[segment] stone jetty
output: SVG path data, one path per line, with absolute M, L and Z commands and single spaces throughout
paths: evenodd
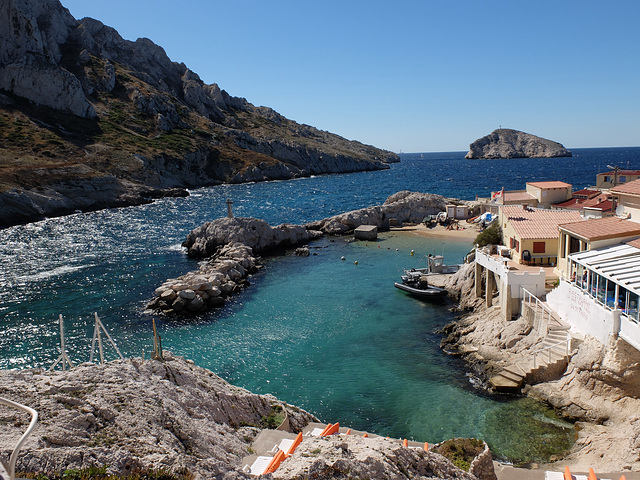
M 191 231 L 183 244 L 189 256 L 208 260 L 200 265 L 198 270 L 167 281 L 155 290 L 154 297 L 147 305 L 147 309 L 167 314 L 192 315 L 201 313 L 225 305 L 225 300 L 249 285 L 248 276 L 257 271 L 260 266 L 256 256 L 274 251 L 298 247 L 326 235 L 344 235 L 355 231 L 358 227 L 367 226 L 383 231 L 388 230 L 395 219 L 398 223 L 420 223 L 425 217 L 444 211 L 447 204 L 454 203 L 473 204 L 432 194 L 402 191 L 388 197 L 383 205 L 369 207 L 348 212 L 304 225 L 284 224 L 273 227 L 263 220 L 253 218 L 233 217 L 230 209 L 227 217 L 207 222 Z M 294 252 L 298 255 L 309 255 L 303 246 Z
M 147 305 L 147 309 L 161 311 L 167 314 L 197 314 L 215 308 L 223 306 L 227 298 L 248 285 L 247 276 L 256 272 L 259 266 L 251 248 L 246 245 L 232 242 L 219 248 L 218 252 L 207 262 L 202 264 L 198 271 L 190 272 L 177 278 L 168 280 L 155 290 L 155 296 Z

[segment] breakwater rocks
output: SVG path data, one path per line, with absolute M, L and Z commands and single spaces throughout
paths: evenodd
M 248 478 L 239 471 L 243 457 L 249 455 L 249 446 L 259 431 L 267 426 L 275 411 L 285 412 L 292 432 L 298 432 L 311 421 L 318 421 L 309 413 L 280 401 L 270 395 L 257 395 L 228 383 L 210 371 L 196 366 L 192 362 L 165 352 L 165 362 L 136 359 L 110 362 L 104 365 L 83 364 L 69 371 L 17 370 L 0 370 L 0 395 L 36 409 L 39 414 L 39 422 L 18 456 L 17 472 L 50 473 L 96 466 L 108 465 L 109 471 L 123 476 L 137 469 L 164 469 L 193 478 Z M 5 461 L 28 424 L 28 415 L 3 408 L 0 413 L 2 431 L 0 438 L 0 455 Z
M 530 158 L 572 157 L 571 152 L 560 143 L 532 135 L 521 131 L 509 129 L 497 129 L 490 134 L 475 141 L 470 145 L 470 149 L 464 158 L 471 159 L 495 159 Z
M 166 314 L 181 314 L 192 315 L 223 306 L 226 298 L 238 292 L 248 285 L 247 276 L 257 271 L 258 267 L 257 261 L 253 256 L 252 248 L 244 244 L 231 242 L 217 249 L 217 253 L 207 262 L 202 264 L 197 271 L 188 273 L 175 279 L 169 279 L 156 289 L 154 297 L 147 305 L 147 309 L 154 311 L 161 311 Z

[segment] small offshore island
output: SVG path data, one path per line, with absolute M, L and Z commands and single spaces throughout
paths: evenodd
M 560 143 L 523 132 L 517 130 L 500 128 L 495 130 L 490 134 L 477 140 L 470 144 L 470 150 L 464 157 L 468 159 L 504 159 L 527 158 L 542 158 L 571 157 L 572 153 L 568 150 Z

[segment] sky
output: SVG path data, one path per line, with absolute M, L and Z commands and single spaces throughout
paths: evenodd
M 182 62 L 208 84 L 215 83 L 234 96 L 243 97 L 256 106 L 265 105 L 298 122 L 396 152 L 467 151 L 472 142 L 499 127 L 517 129 L 562 143 L 566 148 L 640 146 L 640 3 L 636 0 L 502 0 L 166 0 L 60 0 L 76 19 L 90 16 L 117 30 L 128 41 L 144 36 L 162 47 L 173 61 Z

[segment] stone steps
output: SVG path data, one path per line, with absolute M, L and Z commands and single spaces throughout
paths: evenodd
M 568 333 L 566 328 L 555 328 L 549 330 L 549 332 L 540 345 L 540 348 L 536 349 L 537 354 L 534 365 L 533 351 L 531 357 L 519 360 L 506 367 L 499 373 L 491 378 L 489 382 L 493 389 L 497 391 L 508 392 L 519 391 L 527 379 L 549 368 L 558 366 L 561 362 L 568 362 L 569 355 L 567 355 L 566 344 L 561 342 L 568 341 Z M 547 350 L 539 351 L 546 348 Z

